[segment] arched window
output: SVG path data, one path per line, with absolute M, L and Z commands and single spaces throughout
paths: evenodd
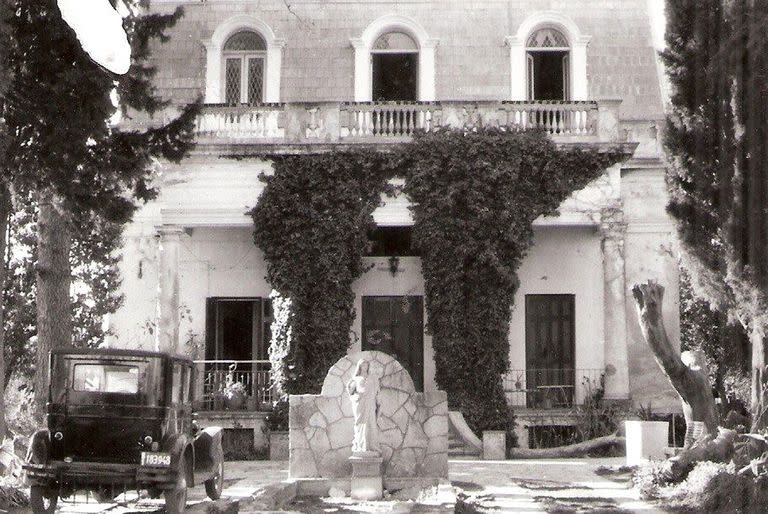
M 354 78 L 354 100 L 360 102 L 383 100 L 424 101 L 435 101 L 435 49 L 438 41 L 430 37 L 421 25 L 413 19 L 398 15 L 384 15 L 371 22 L 358 38 L 350 38 L 355 57 Z
M 515 101 L 536 100 L 558 100 L 581 101 L 588 100 L 587 65 L 587 49 L 590 37 L 582 33 L 577 25 L 568 17 L 557 11 L 539 11 L 531 14 L 520 24 L 515 34 L 505 38 L 510 48 L 510 99 Z
M 418 58 L 419 48 L 413 38 L 404 32 L 394 31 L 384 33 L 376 39 L 371 50 L 372 82 L 372 99 L 376 101 L 414 101 L 418 99 Z
M 559 30 L 549 27 L 543 27 L 531 33 L 526 42 L 526 69 L 527 95 L 529 100 L 569 100 L 571 96 L 570 91 L 570 46 L 565 36 Z
M 255 31 L 247 30 L 242 30 L 229 37 L 224 45 L 222 52 L 224 68 L 224 82 L 223 86 L 225 102 L 230 105 L 243 103 L 252 104 L 260 103 L 264 101 L 265 66 L 267 46 L 263 37 Z

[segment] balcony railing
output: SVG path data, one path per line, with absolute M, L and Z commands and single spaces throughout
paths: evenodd
M 536 368 L 534 369 L 511 369 L 504 378 L 503 385 L 508 404 L 513 407 L 543 409 L 570 408 L 584 403 L 585 399 L 590 398 L 602 385 L 604 369 L 584 369 Z
M 232 403 L 227 401 L 226 394 L 228 384 L 239 382 L 243 385 L 246 397 L 246 401 L 233 410 L 258 410 L 266 411 L 270 410 L 274 395 L 270 379 L 270 362 L 266 360 L 203 360 L 194 362 L 198 369 L 198 376 L 202 376 L 202 396 L 198 397 L 198 411 L 209 411 L 232 410 Z
M 212 144 L 285 144 L 376 143 L 398 142 L 411 137 L 417 131 L 430 131 L 442 127 L 451 127 L 472 130 L 485 126 L 505 128 L 541 128 L 556 140 L 566 142 L 619 142 L 618 101 L 551 101 L 529 102 L 501 101 L 442 101 L 438 102 L 364 102 L 268 104 L 247 106 L 206 105 L 197 120 L 198 142 Z

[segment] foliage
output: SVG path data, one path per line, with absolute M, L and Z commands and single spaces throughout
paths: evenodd
M 696 296 L 692 288 L 690 273 L 684 268 L 680 268 L 680 329 L 681 350 L 700 350 L 705 354 L 711 383 L 725 404 L 730 400 L 749 403 L 748 339 L 741 325 L 729 323 L 727 316 L 713 307 L 706 299 Z
M 582 380 L 585 392 L 584 402 L 575 408 L 577 422 L 576 427 L 578 442 L 584 441 L 612 434 L 620 428 L 622 421 L 627 417 L 624 409 L 616 403 L 606 402 L 604 398 L 605 390 L 605 375 L 601 374 L 598 382 L 595 383 L 585 376 Z
M 560 149 L 541 131 L 505 131 L 491 128 L 470 132 L 447 129 L 420 135 L 401 149 L 400 167 L 407 174 L 404 189 L 413 202 L 412 210 L 414 218 L 413 238 L 422 258 L 429 329 L 432 333 L 438 386 L 447 391 L 451 408 L 461 410 L 470 427 L 476 431 L 505 428 L 509 419 L 500 377 L 507 371 L 509 350 L 508 333 L 511 309 L 519 282 L 516 272 L 533 241 L 533 221 L 541 215 L 553 214 L 561 203 L 573 192 L 581 189 L 621 158 L 616 152 L 600 153 L 594 150 Z
M 289 405 L 287 396 L 283 396 L 274 404 L 272 409 L 265 418 L 266 425 L 269 431 L 273 432 L 282 431 L 287 431 L 289 428 Z
M 91 216 L 73 226 L 73 239 L 70 259 L 72 274 L 71 302 L 74 325 L 73 344 L 77 347 L 94 347 L 103 342 L 106 335 L 103 322 L 106 315 L 116 311 L 122 300 L 119 290 L 118 249 L 121 243 L 121 230 L 119 225 Z M 35 203 L 30 200 L 22 202 L 19 197 L 16 210 L 12 215 L 9 226 L 7 270 L 8 274 L 3 295 L 6 367 L 5 374 L 6 383 L 15 371 L 29 376 L 34 370 L 34 356 L 36 345 L 36 290 L 34 264 L 37 256 L 36 219 Z
M 233 399 L 239 397 L 246 397 L 246 389 L 243 383 L 235 378 L 234 372 L 237 365 L 238 364 L 234 363 L 229 366 L 229 370 L 226 376 L 221 392 L 226 399 Z
M 272 290 L 269 296 L 272 305 L 273 315 L 273 320 L 271 324 L 271 336 L 269 349 L 270 371 L 271 384 L 276 395 L 281 397 L 284 392 L 283 385 L 286 381 L 286 377 L 284 364 L 291 348 L 292 332 L 292 321 L 291 302 L 290 298 L 284 298 L 277 290 Z
M 149 41 L 162 37 L 163 31 L 174 24 L 182 14 L 181 10 L 166 16 L 145 14 L 145 9 L 137 9 L 124 21 L 133 52 L 131 69 L 123 77 L 113 74 L 92 61 L 82 49 L 72 29 L 63 21 L 54 0 L 14 1 L 15 14 L 8 21 L 11 45 L 4 63 L 12 73 L 3 114 L 12 138 L 7 154 L 3 178 L 18 191 L 49 191 L 64 200 L 67 212 L 95 213 L 107 220 L 119 223 L 127 222 L 136 208 L 135 200 L 149 200 L 157 194 L 151 183 L 154 159 L 161 157 L 178 163 L 192 145 L 194 118 L 199 110 L 197 105 L 187 106 L 180 115 L 164 125 L 141 131 L 116 128 L 110 123 L 115 107 L 111 96 L 116 87 L 121 107 L 151 113 L 162 104 L 148 82 L 154 71 L 147 65 Z
M 18 480 L 11 477 L 0 477 L 0 508 L 9 511 L 14 511 L 21 508 L 29 507 L 29 497 L 23 484 Z
M 382 157 L 369 149 L 359 151 L 277 157 L 274 163 L 274 175 L 261 177 L 267 185 L 252 213 L 254 224 L 254 241 L 264 253 L 267 264 L 267 279 L 283 298 L 290 298 L 290 338 L 283 339 L 290 347 L 277 370 L 282 390 L 289 394 L 318 393 L 327 370 L 344 355 L 349 345 L 349 331 L 355 314 L 352 284 L 364 272 L 362 259 L 368 248 L 367 232 L 373 225 L 372 211 L 379 205 L 381 194 L 388 190 Z
M 753 417 L 757 425 L 768 406 L 768 378 L 763 371 L 768 359 L 761 340 L 768 322 L 766 292 L 768 288 L 768 212 L 764 210 L 765 187 L 768 165 L 765 141 L 768 119 L 765 115 L 765 94 L 768 81 L 768 39 L 763 35 L 768 6 L 761 2 L 705 0 L 677 0 L 667 3 L 667 48 L 663 55 L 672 88 L 672 109 L 667 121 L 665 144 L 670 161 L 668 180 L 670 195 L 668 211 L 676 219 L 685 259 L 684 264 L 691 272 L 696 293 L 746 327 L 757 337 L 751 361 L 761 363 L 753 369 Z
M 635 484 L 640 487 L 642 497 L 662 500 L 666 506 L 681 512 L 726 512 L 763 513 L 768 500 L 768 481 L 765 476 L 755 479 L 748 475 L 741 475 L 737 473 L 733 463 L 728 464 L 703 461 L 697 464 L 680 483 L 673 484 L 666 481 L 663 474 L 664 462 L 657 462 L 641 467 L 635 475 Z

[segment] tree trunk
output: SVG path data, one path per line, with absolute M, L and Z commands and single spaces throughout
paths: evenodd
M 11 200 L 9 191 L 5 183 L 0 183 L 0 261 L 0 302 L 0 441 L 3 440 L 6 434 L 5 405 L 4 401 L 5 387 L 4 328 L 4 309 L 3 294 L 5 282 L 6 270 L 5 262 L 7 228 L 9 215 L 11 210 Z
M 766 360 L 768 357 L 768 352 L 766 352 L 766 339 L 760 327 L 755 325 L 750 332 L 751 354 L 751 417 L 752 421 L 751 428 L 752 433 L 768 426 L 768 366 Z
M 43 416 L 47 399 L 49 376 L 49 353 L 53 348 L 72 346 L 72 317 L 69 294 L 70 290 L 70 269 L 69 256 L 71 244 L 70 229 L 67 220 L 55 204 L 53 195 L 40 194 L 37 234 L 38 254 L 36 269 L 37 299 L 37 339 L 36 368 L 34 388 L 35 411 L 38 416 Z
M 692 359 L 691 362 L 684 363 L 679 353 L 667 336 L 662 317 L 662 305 L 664 288 L 653 280 L 646 283 L 633 285 L 632 291 L 637 305 L 638 317 L 642 333 L 653 353 L 656 360 L 681 398 L 688 432 L 692 431 L 694 421 L 703 422 L 709 434 L 716 434 L 719 418 L 706 371 L 701 371 L 699 359 Z
M 737 433 L 733 430 L 720 428 L 717 432 L 708 435 L 698 441 L 691 447 L 682 452 L 678 455 L 667 460 L 665 472 L 666 477 L 674 482 L 679 482 L 697 463 L 702 461 L 727 462 L 733 457 L 734 443 Z
M 531 459 L 554 458 L 570 458 L 584 456 L 599 449 L 609 446 L 615 446 L 619 445 L 624 446 L 626 441 L 624 437 L 613 434 L 600 437 L 594 439 L 560 447 L 528 449 L 520 448 L 511 448 L 509 458 L 512 459 Z

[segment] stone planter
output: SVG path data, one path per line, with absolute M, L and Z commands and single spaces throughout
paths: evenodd
M 289 433 L 286 431 L 269 432 L 269 460 L 288 460 L 289 456 Z
M 626 443 L 626 462 L 629 466 L 641 464 L 653 460 L 662 460 L 666 458 L 665 449 L 668 445 L 668 422 L 664 421 L 629 421 L 625 421 Z
M 246 396 L 237 394 L 230 397 L 227 397 L 225 402 L 227 410 L 240 410 L 245 406 Z
M 482 440 L 483 450 L 482 454 L 483 460 L 506 460 L 506 431 L 484 431 L 482 434 L 483 438 Z

